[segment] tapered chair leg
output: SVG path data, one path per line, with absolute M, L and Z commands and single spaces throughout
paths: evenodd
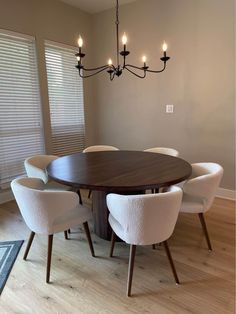
M 89 190 L 88 197 L 90 199 L 92 192 L 92 190 Z
M 35 235 L 35 232 L 32 231 L 28 240 L 27 246 L 24 254 L 23 259 L 26 260 L 28 255 L 28 253 L 30 249 L 31 245 Z
M 79 189 L 78 188 L 77 193 L 79 197 L 79 202 L 82 206 L 83 205 L 82 198 L 81 194 Z
M 67 241 L 68 239 L 68 232 L 66 231 L 64 231 L 64 236 Z
M 164 246 L 169 262 L 171 266 L 172 271 L 175 279 L 176 284 L 179 284 L 180 283 L 178 278 L 174 263 L 172 259 L 172 258 L 168 245 L 167 241 L 165 241 L 163 242 Z
M 94 258 L 95 256 L 93 245 L 91 238 L 89 227 L 87 222 L 86 222 L 84 223 L 83 224 L 83 225 L 86 235 L 89 245 L 91 253 L 91 254 Z
M 209 236 L 207 229 L 206 223 L 204 217 L 203 213 L 199 213 L 198 216 L 199 214 L 199 218 L 204 232 L 208 247 L 209 251 L 212 251 L 212 248 Z
M 50 275 L 51 261 L 52 250 L 53 240 L 53 234 L 52 234 L 48 236 L 48 250 L 47 263 L 46 278 L 46 283 L 49 283 L 50 279 Z
M 130 253 L 129 262 L 128 273 L 127 290 L 127 296 L 131 296 L 131 290 L 133 274 L 134 263 L 136 250 L 136 245 L 130 245 Z
M 110 255 L 108 256 L 113 257 L 113 253 L 116 239 L 116 235 L 114 231 L 112 229 L 111 242 Z

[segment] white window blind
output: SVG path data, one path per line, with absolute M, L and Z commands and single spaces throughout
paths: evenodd
M 0 189 L 8 188 L 11 180 L 17 176 L 24 174 L 24 161 L 27 157 L 44 152 L 44 146 L 42 130 L 40 100 L 35 43 L 34 38 L 28 36 L 20 35 L 10 32 L 0 30 Z
M 45 46 L 46 60 L 47 74 L 49 95 L 50 113 L 52 136 L 53 153 L 57 155 L 66 155 L 81 151 L 84 149 L 85 136 L 84 117 L 83 81 L 79 76 L 76 68 L 75 67 L 76 62 L 75 53 L 75 49 L 62 46 L 54 43 L 46 42 Z

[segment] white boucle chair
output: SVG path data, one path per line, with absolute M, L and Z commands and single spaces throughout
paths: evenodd
M 153 147 L 155 148 L 151 148 L 144 150 L 146 152 L 159 153 L 172 156 L 177 157 L 179 156 L 179 152 L 176 150 L 172 148 L 160 147 Z
M 55 188 L 53 189 L 60 187 L 60 184 L 55 183 L 57 182 L 50 181 L 46 172 L 46 168 L 49 164 L 50 162 L 59 158 L 58 156 L 52 155 L 38 155 L 27 158 L 24 162 L 25 169 L 28 177 L 38 178 L 42 180 L 46 185 L 47 183 L 47 188 Z
M 67 191 L 54 191 L 44 190 L 44 183 L 41 179 L 35 178 L 19 178 L 11 181 L 11 187 L 21 213 L 25 221 L 31 232 L 23 259 L 26 260 L 30 248 L 34 237 L 36 233 L 48 235 L 48 254 L 47 261 L 46 282 L 49 283 L 50 277 L 51 254 L 52 252 L 53 234 L 66 230 L 79 224 L 83 224 L 90 248 L 92 256 L 94 256 L 94 250 L 87 221 L 92 218 L 91 210 L 79 204 L 79 196 L 75 192 Z
M 46 168 L 49 164 L 51 162 L 54 160 L 58 159 L 60 157 L 53 155 L 38 155 L 27 158 L 24 162 L 25 169 L 28 177 L 32 177 L 42 179 L 45 184 L 45 189 L 52 190 L 62 190 L 62 191 L 71 189 L 69 186 L 63 185 L 54 181 L 49 179 L 47 174 L 46 172 Z M 75 191 L 78 193 L 80 200 L 80 204 L 82 204 L 82 198 L 79 190 Z
M 183 199 L 181 207 L 180 212 L 198 214 L 200 219 L 201 224 L 205 235 L 208 247 L 211 252 L 212 248 L 205 221 L 204 217 L 204 213 L 208 211 L 212 205 L 217 189 L 220 183 L 221 179 L 223 175 L 223 168 L 219 164 L 213 163 L 196 163 L 192 165 L 192 174 L 190 178 L 184 183 L 183 188 Z
M 113 146 L 105 145 L 93 145 L 95 146 L 90 146 L 84 149 L 83 152 L 84 153 L 96 152 L 103 151 L 115 151 L 119 150 L 119 149 Z M 91 196 L 92 191 L 90 190 L 89 189 L 88 198 L 92 197 Z
M 119 149 L 113 146 L 105 145 L 93 145 L 95 146 L 90 146 L 84 149 L 83 152 L 84 153 L 92 152 L 105 151 L 115 151 L 119 150 Z
M 131 296 L 131 289 L 136 245 L 150 245 L 156 243 L 163 243 L 173 272 L 176 283 L 179 284 L 178 278 L 170 252 L 168 247 L 167 240 L 172 234 L 177 220 L 182 198 L 182 190 L 178 187 L 171 187 L 168 192 L 158 194 L 138 195 L 128 195 L 109 194 L 107 197 L 107 205 L 110 212 L 109 217 L 109 222 L 113 231 L 112 234 L 110 257 L 112 257 L 113 253 L 116 235 L 130 245 L 130 251 L 129 266 L 127 286 L 127 295 Z

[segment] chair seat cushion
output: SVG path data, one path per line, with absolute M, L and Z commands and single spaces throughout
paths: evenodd
M 186 194 L 183 195 L 182 203 L 181 207 L 180 212 L 193 213 L 199 213 L 204 212 L 204 205 L 203 200 L 194 196 Z

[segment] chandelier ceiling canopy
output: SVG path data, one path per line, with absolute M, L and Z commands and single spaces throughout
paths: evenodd
M 83 44 L 83 40 L 81 36 L 79 37 L 78 42 L 79 51 L 75 55 L 77 58 L 78 63 L 76 66 L 79 72 L 79 76 L 82 78 L 87 78 L 95 75 L 104 71 L 108 72 L 111 82 L 117 75 L 117 77 L 121 76 L 124 70 L 126 70 L 132 74 L 139 78 L 145 78 L 148 72 L 153 73 L 159 73 L 163 72 L 166 68 L 166 64 L 170 57 L 168 57 L 166 52 L 167 50 L 167 44 L 164 42 L 162 46 L 163 52 L 163 56 L 159 59 L 163 62 L 163 66 L 161 70 L 151 70 L 147 64 L 147 60 L 146 55 L 142 57 L 143 66 L 138 66 L 127 63 L 127 56 L 131 53 L 127 49 L 127 43 L 128 39 L 125 32 L 122 37 L 123 50 L 119 52 L 119 0 L 116 0 L 116 22 L 115 20 L 116 28 L 116 45 L 117 43 L 116 52 L 116 64 L 115 66 L 110 58 L 107 64 L 99 67 L 93 68 L 86 68 L 83 64 L 83 58 L 85 57 L 85 53 L 82 50 Z

